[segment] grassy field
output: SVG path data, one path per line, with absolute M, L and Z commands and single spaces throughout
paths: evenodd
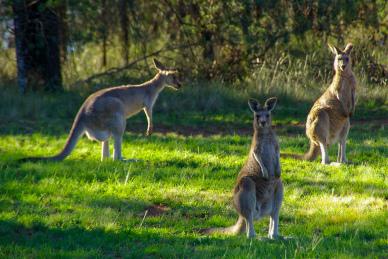
M 280 233 L 288 239 L 275 241 L 255 239 L 247 240 L 245 236 L 201 236 L 197 229 L 215 226 L 228 226 L 234 223 L 237 216 L 231 204 L 232 188 L 238 172 L 246 158 L 251 138 L 251 114 L 246 103 L 248 95 L 263 99 L 268 96 L 258 96 L 253 89 L 247 91 L 239 89 L 227 90 L 217 87 L 190 86 L 179 92 L 166 91 L 157 102 L 155 114 L 155 135 L 144 137 L 146 126 L 144 115 L 138 115 L 128 120 L 123 147 L 124 157 L 142 159 L 138 163 L 100 162 L 100 145 L 83 138 L 78 144 L 75 150 L 65 161 L 57 163 L 18 163 L 16 159 L 31 155 L 48 155 L 59 151 L 63 145 L 75 114 L 84 97 L 71 92 L 57 96 L 40 96 L 32 94 L 21 97 L 10 91 L 3 91 L 0 96 L 0 257 L 20 258 L 49 257 L 105 257 L 226 258 L 383 258 L 388 256 L 388 136 L 386 115 L 388 111 L 386 99 L 373 99 L 361 98 L 348 140 L 348 157 L 354 164 L 338 167 L 323 166 L 319 163 L 282 159 L 282 175 L 285 187 L 285 198 L 280 217 Z M 282 152 L 303 153 L 308 147 L 303 124 L 312 101 L 321 91 L 316 88 L 310 95 L 295 97 L 279 94 L 279 103 L 274 113 L 274 123 L 280 139 Z M 269 222 L 268 218 L 254 224 L 259 237 L 266 237 Z M 336 147 L 331 147 L 331 160 L 335 159 Z

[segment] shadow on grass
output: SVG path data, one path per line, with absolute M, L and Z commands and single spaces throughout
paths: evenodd
M 186 136 L 190 135 L 237 134 L 251 134 L 251 125 L 252 115 L 247 104 L 248 97 L 258 98 L 262 103 L 270 94 L 266 96 L 256 92 L 255 88 L 239 89 L 222 86 L 215 82 L 204 82 L 188 85 L 178 92 L 165 90 L 160 96 L 154 108 L 154 122 L 156 131 L 163 133 L 172 131 Z M 39 132 L 46 135 L 55 136 L 61 136 L 68 133 L 77 111 L 87 96 L 73 91 L 57 94 L 28 93 L 22 97 L 13 89 L 5 89 L 0 94 L 0 135 L 8 134 L 23 134 L 27 135 Z M 319 95 L 301 100 L 278 91 L 278 104 L 274 114 L 274 120 L 276 124 L 281 126 L 281 130 L 285 129 L 285 134 L 299 134 L 304 131 L 299 125 L 304 122 L 313 102 Z M 383 99 L 369 100 L 357 105 L 357 111 L 354 119 L 369 122 L 374 119 L 386 119 L 387 106 Z M 131 131 L 144 133 L 146 126 L 146 120 L 144 114 L 139 114 L 127 120 L 127 128 Z M 298 126 L 296 127 L 284 127 L 286 126 Z M 112 85 L 106 83 L 107 87 Z
M 181 232 L 172 229 L 167 233 L 154 228 L 140 227 L 123 227 L 116 231 L 98 228 L 86 229 L 80 226 L 74 226 L 66 228 L 50 227 L 36 221 L 30 227 L 13 220 L 0 220 L 0 243 L 2 247 L 1 253 L 7 253 L 12 254 L 13 250 L 19 249 L 25 255 L 65 256 L 134 257 L 154 256 L 159 257 L 169 257 L 174 256 L 183 257 L 191 255 L 197 258 L 208 258 L 212 256 L 218 257 L 227 254 L 231 256 L 256 256 L 261 257 L 269 256 L 280 257 L 286 254 L 305 256 L 324 255 L 328 256 L 345 255 L 351 257 L 368 256 L 382 254 L 386 248 L 383 243 L 379 242 L 385 236 L 380 232 L 376 235 L 369 232 L 368 228 L 374 225 L 381 226 L 383 214 L 379 214 L 359 223 L 359 226 L 353 225 L 345 227 L 329 226 L 324 234 L 317 228 L 311 233 L 304 228 L 304 234 L 298 236 L 289 232 L 293 238 L 287 240 L 273 241 L 264 241 L 254 240 L 248 243 L 245 236 L 234 237 L 222 236 L 212 236 L 208 237 L 191 234 L 190 230 Z
M 161 94 L 154 108 L 154 118 L 155 130 L 161 124 L 160 128 L 163 133 L 165 128 L 169 131 L 180 132 L 184 134 L 227 134 L 235 132 L 240 133 L 238 129 L 243 128 L 243 132 L 250 128 L 252 116 L 247 104 L 248 96 L 246 92 L 224 87 L 203 87 L 193 86 L 185 88 L 178 92 L 165 91 Z M 46 135 L 57 136 L 67 134 L 78 110 L 86 96 L 82 97 L 74 92 L 65 93 L 60 95 L 51 95 L 27 94 L 22 98 L 15 92 L 0 93 L 0 119 L 3 123 L 0 127 L 0 134 L 28 134 L 40 132 Z M 280 96 L 277 109 L 274 116 L 279 122 L 302 121 L 311 105 L 310 101 L 297 100 L 287 96 Z M 139 114 L 127 120 L 128 128 L 136 131 L 145 132 L 146 122 L 144 114 Z M 263 101 L 266 97 L 260 95 L 259 99 Z M 132 129 L 132 124 L 137 125 Z
M 150 164 L 138 163 L 129 165 L 125 163 L 116 162 L 102 163 L 100 161 L 84 160 L 76 160 L 70 159 L 63 162 L 57 163 L 53 162 L 41 163 L 28 163 L 13 167 L 3 168 L 0 178 L 2 182 L 2 189 L 7 188 L 7 183 L 16 181 L 27 184 L 25 191 L 32 190 L 36 184 L 45 179 L 56 179 L 56 181 L 62 181 L 67 179 L 81 183 L 98 183 L 113 182 L 119 184 L 123 184 L 127 178 L 136 185 L 140 183 L 139 188 L 144 184 L 160 184 L 171 187 L 182 185 L 182 186 L 189 185 L 201 190 L 215 191 L 232 190 L 235 178 L 240 168 L 240 164 L 233 167 L 221 166 L 217 163 L 212 164 L 208 162 L 206 166 L 199 162 L 194 161 L 190 159 L 169 159 L 161 161 L 157 161 Z M 354 193 L 383 196 L 387 197 L 387 192 L 384 186 L 378 183 L 367 183 L 362 181 L 352 180 L 352 175 L 348 175 L 345 179 L 328 180 L 293 177 L 285 175 L 283 179 L 288 188 L 299 188 L 306 195 L 323 192 L 330 193 L 333 191 L 343 193 Z M 331 174 L 329 169 L 326 173 Z M 179 170 L 179 168 L 184 168 L 184 170 Z
M 169 152 L 184 151 L 189 156 L 175 157 L 169 160 L 168 156 L 164 159 L 154 158 L 137 163 L 146 166 L 147 164 L 163 166 L 174 166 L 178 168 L 196 168 L 206 166 L 210 166 L 212 171 L 219 170 L 228 170 L 228 167 L 224 166 L 220 163 L 209 160 L 205 162 L 196 160 L 193 156 L 198 155 L 209 157 L 216 157 L 220 160 L 225 156 L 232 156 L 236 155 L 247 154 L 250 146 L 251 136 L 245 136 L 234 135 L 222 137 L 216 136 L 204 137 L 200 136 L 192 137 L 179 136 L 172 134 L 165 135 L 161 134 L 155 134 L 150 137 L 145 137 L 141 135 L 131 134 L 126 134 L 123 144 L 124 148 L 128 145 L 138 148 Z M 387 147 L 382 143 L 373 143 L 373 146 L 364 143 L 365 140 L 370 140 L 371 136 L 357 127 L 348 139 L 352 142 L 348 146 L 348 156 L 354 166 L 371 163 L 387 155 Z M 308 147 L 308 140 L 304 138 L 295 138 L 291 137 L 287 134 L 278 134 L 281 141 L 282 150 L 293 149 L 297 148 L 298 150 L 294 152 L 287 151 L 281 153 L 303 154 L 300 149 L 307 151 Z M 14 150 L 12 154 L 9 150 L 5 151 L 0 149 L 1 159 L 9 164 L 16 165 L 20 164 L 16 159 L 37 154 L 28 154 L 26 150 Z M 72 154 L 61 163 L 67 166 L 69 162 L 86 164 L 93 163 L 88 156 L 90 154 L 83 154 L 84 158 L 76 158 Z M 84 139 L 83 141 L 90 143 L 89 148 L 94 154 L 99 156 L 99 151 L 100 147 L 99 143 Z M 337 149 L 337 145 L 332 145 L 329 149 L 332 161 L 335 161 Z M 382 130 L 377 133 L 383 138 L 385 133 Z M 19 141 L 21 145 L 27 141 L 22 137 Z M 102 163 L 96 157 L 96 164 L 106 164 L 106 162 Z M 354 152 L 359 153 L 356 158 L 351 157 Z M 34 145 L 34 141 L 30 141 L 28 145 Z M 351 138 L 358 133 L 357 138 Z M 124 155 L 129 149 L 124 149 Z M 44 141 L 49 144 L 50 140 Z M 52 154 L 41 154 L 44 155 L 54 155 Z M 44 142 L 38 144 L 43 145 Z M 313 163 L 318 163 L 318 160 Z
M 81 252 L 83 256 L 124 257 L 138 258 L 145 256 L 170 256 L 177 255 L 181 256 L 194 253 L 196 257 L 201 258 L 208 257 L 208 253 L 210 249 L 223 251 L 229 241 L 215 238 L 200 239 L 188 236 L 184 237 L 180 235 L 168 234 L 163 235 L 155 232 L 139 229 L 125 229 L 118 232 L 108 231 L 101 229 L 93 229 L 87 230 L 81 227 L 75 226 L 67 229 L 57 228 L 50 228 L 40 224 L 36 224 L 30 228 L 14 221 L 0 221 L 1 237 L 0 239 L 5 246 L 16 246 L 29 249 L 32 251 L 39 251 L 51 256 L 56 254 L 71 255 Z M 208 249 L 196 249 L 197 244 L 203 246 L 208 245 Z
M 384 197 L 386 200 L 388 197 L 388 191 L 384 185 L 385 184 L 378 184 L 366 183 L 358 181 L 353 181 L 348 179 L 340 180 L 315 180 L 307 179 L 294 178 L 290 179 L 284 179 L 283 181 L 288 188 L 289 189 L 297 189 L 301 191 L 301 195 L 307 196 L 313 194 L 321 194 L 319 193 L 331 194 L 350 195 L 356 194 L 368 195 L 372 195 L 375 197 Z

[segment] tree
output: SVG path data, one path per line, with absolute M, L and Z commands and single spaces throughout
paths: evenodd
M 123 60 L 125 65 L 128 65 L 129 51 L 128 45 L 129 43 L 129 31 L 128 6 L 128 0 L 119 0 L 119 14 L 120 20 L 121 36 L 121 40 L 123 56 Z
M 17 64 L 18 78 L 18 82 L 21 93 L 29 89 L 36 90 L 57 91 L 62 89 L 61 80 L 60 57 L 59 42 L 60 44 L 59 20 L 55 10 L 55 1 L 35 0 L 36 1 L 24 0 L 13 0 L 13 7 Z

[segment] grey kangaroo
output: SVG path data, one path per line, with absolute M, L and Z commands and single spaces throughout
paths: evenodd
M 126 126 L 126 119 L 144 110 L 148 122 L 147 135 L 151 134 L 153 130 L 152 115 L 152 110 L 160 92 L 167 86 L 176 90 L 180 88 L 181 84 L 178 78 L 176 69 L 168 68 L 161 64 L 158 60 L 154 59 L 154 64 L 158 72 L 154 78 L 140 85 L 127 85 L 108 88 L 100 90 L 94 93 L 87 98 L 77 113 L 65 145 L 63 149 L 59 154 L 49 157 L 33 157 L 22 159 L 24 161 L 34 161 L 41 160 L 60 161 L 67 157 L 74 148 L 79 138 L 85 133 L 89 139 L 102 142 L 101 161 L 110 157 L 109 146 L 109 138 L 112 137 L 114 142 L 114 147 L 113 160 L 123 160 L 121 148 L 122 148 L 122 139 Z
M 352 71 L 351 60 L 350 54 L 353 46 L 350 42 L 343 51 L 335 46 L 328 45 L 330 49 L 335 56 L 334 63 L 335 74 L 332 82 L 330 86 L 314 104 L 308 115 L 306 125 L 306 134 L 310 140 L 310 150 L 303 158 L 307 160 L 314 160 L 318 155 L 320 149 L 322 157 L 322 164 L 329 164 L 328 147 L 332 144 L 339 142 L 338 147 L 338 154 L 337 161 L 331 164 L 338 165 L 348 162 L 346 156 L 346 141 L 350 127 L 350 118 L 355 113 L 356 87 L 356 78 Z
M 215 233 L 238 234 L 245 232 L 248 238 L 252 238 L 256 236 L 254 228 L 253 220 L 257 220 L 265 216 L 270 216 L 270 220 L 268 237 L 272 239 L 278 237 L 279 213 L 283 198 L 283 185 L 280 178 L 281 174 L 279 145 L 276 135 L 271 126 L 271 112 L 275 107 L 277 100 L 276 98 L 269 98 L 262 107 L 257 100 L 249 99 L 249 106 L 254 114 L 253 125 L 254 133 L 248 158 L 245 164 L 239 173 L 233 193 L 233 204 L 239 215 L 239 217 L 235 225 L 227 228 L 215 228 L 205 229 L 200 232 L 208 234 Z

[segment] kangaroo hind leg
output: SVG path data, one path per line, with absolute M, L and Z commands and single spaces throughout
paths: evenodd
M 274 195 L 273 208 L 270 217 L 270 222 L 269 227 L 268 238 L 272 239 L 276 239 L 279 235 L 279 214 L 283 198 L 283 186 L 281 182 L 280 183 Z
M 235 193 L 234 198 L 234 203 L 235 207 L 241 218 L 245 221 L 245 225 L 246 233 L 248 238 L 252 238 L 256 236 L 256 234 L 253 223 L 254 215 L 256 212 L 256 202 L 255 183 L 248 177 L 243 177 L 240 181 L 239 186 L 239 190 Z
M 322 164 L 329 164 L 330 162 L 328 151 L 329 139 L 330 121 L 329 116 L 326 111 L 322 110 L 321 109 L 317 115 L 317 119 L 316 120 L 311 127 L 311 132 L 310 134 L 315 143 L 319 144 L 320 150 L 321 150 Z
M 325 164 L 329 164 L 330 162 L 328 150 L 328 146 L 324 143 L 320 142 L 319 144 L 320 146 L 322 158 L 322 162 L 320 163 Z
M 111 129 L 114 142 L 114 146 L 113 159 L 116 160 L 123 160 L 122 153 L 122 141 L 125 130 L 126 125 L 126 121 L 122 113 L 117 113 L 114 118 L 111 122 Z
M 102 161 L 110 157 L 109 144 L 109 140 L 106 140 L 101 142 L 102 147 L 101 150 L 101 161 Z
M 340 134 L 338 155 L 337 160 L 337 162 L 342 163 L 346 163 L 348 162 L 346 156 L 346 142 L 350 126 L 350 123 L 348 119 L 342 129 Z

